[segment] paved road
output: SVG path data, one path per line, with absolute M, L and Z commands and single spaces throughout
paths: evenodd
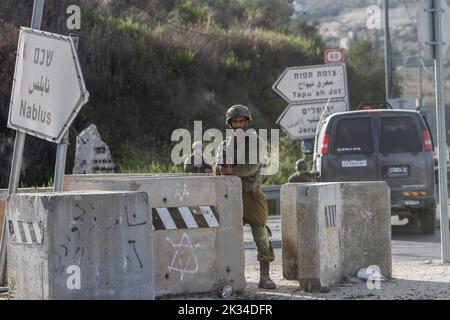
M 438 227 L 434 235 L 426 235 L 422 234 L 416 229 L 407 227 L 400 225 L 394 217 L 393 223 L 392 246 L 393 261 L 412 260 L 437 260 L 441 258 L 440 245 L 440 231 Z M 269 220 L 269 227 L 273 233 L 272 242 L 275 249 L 276 259 L 274 263 L 281 265 L 281 223 L 279 217 L 271 217 Z M 256 248 L 252 236 L 250 226 L 244 226 L 244 243 L 246 262 L 247 266 L 253 265 L 257 266 L 256 253 Z

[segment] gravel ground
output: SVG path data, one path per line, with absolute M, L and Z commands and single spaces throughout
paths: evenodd
M 245 291 L 241 293 L 235 293 L 228 299 L 271 300 L 354 300 L 378 300 L 376 299 L 388 300 L 435 299 L 446 300 L 450 299 L 450 265 L 446 265 L 442 264 L 438 261 L 426 260 L 420 260 L 416 261 L 399 261 L 393 262 L 393 271 L 392 278 L 385 282 L 381 282 L 381 288 L 372 290 L 368 289 L 366 283 L 356 278 L 352 278 L 345 282 L 339 284 L 334 287 L 327 293 L 308 293 L 300 291 L 298 282 L 283 279 L 282 274 L 281 266 L 275 265 L 271 271 L 271 276 L 278 286 L 277 290 L 262 290 L 257 288 L 257 284 L 259 279 L 259 270 L 253 266 L 246 268 L 246 275 L 247 285 Z M 222 299 L 219 293 L 206 294 L 175 296 L 169 299 Z
M 412 261 L 394 261 L 392 278 L 385 282 L 381 282 L 381 289 L 368 289 L 365 282 L 356 278 L 352 278 L 335 286 L 327 293 L 309 293 L 300 291 L 298 282 L 283 279 L 281 265 L 274 265 L 271 271 L 271 276 L 277 285 L 277 290 L 266 290 L 258 289 L 259 271 L 256 266 L 249 266 L 245 269 L 247 285 L 245 291 L 240 293 L 234 292 L 229 300 L 375 300 L 379 299 L 386 300 L 396 300 L 429 299 L 450 300 L 450 265 L 445 265 L 435 260 L 416 260 Z M 222 299 L 220 292 L 203 294 L 183 295 L 162 298 L 162 299 L 191 300 L 210 300 Z M 6 299 L 5 295 L 0 295 L 0 300 Z

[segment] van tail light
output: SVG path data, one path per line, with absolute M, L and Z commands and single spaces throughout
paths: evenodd
M 432 142 L 431 139 L 430 134 L 428 130 L 424 130 L 422 133 L 423 140 L 424 146 L 424 152 L 432 152 L 433 150 Z
M 328 153 L 329 136 L 329 134 L 325 134 L 323 138 L 321 153 L 323 155 L 327 155 Z

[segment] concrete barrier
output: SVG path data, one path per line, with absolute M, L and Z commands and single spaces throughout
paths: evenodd
M 10 236 L 7 246 L 7 276 L 10 283 L 14 279 L 17 299 L 154 299 L 154 284 L 152 250 L 152 226 L 148 211 L 148 199 L 144 192 L 96 192 L 76 192 L 29 194 L 17 194 L 10 198 L 7 209 L 8 225 Z
M 65 176 L 64 186 L 65 190 L 137 190 L 147 192 L 151 209 L 153 213 L 155 261 L 155 280 L 156 296 L 213 291 L 221 290 L 226 283 L 230 283 L 235 291 L 243 290 L 245 285 L 242 214 L 242 190 L 240 178 L 234 177 L 203 175 L 169 175 L 165 176 L 139 175 L 102 175 L 72 176 Z
M 391 229 L 391 208 L 390 193 L 389 188 L 385 182 L 347 182 L 341 184 L 341 190 L 343 202 L 343 238 L 345 269 L 345 274 L 349 276 L 355 276 L 360 268 L 376 265 L 380 268 L 380 272 L 385 276 L 390 277 L 392 273 Z
M 307 291 L 319 291 L 328 289 L 342 278 L 343 272 L 343 263 L 341 253 L 341 241 L 342 205 L 339 184 L 324 183 L 322 184 L 311 184 L 304 186 L 297 184 L 283 185 L 281 192 L 282 210 L 283 269 L 283 273 L 290 279 L 298 279 L 301 288 Z M 291 204 L 289 212 L 282 205 L 287 202 Z M 291 268 L 286 270 L 285 265 Z
M 389 188 L 385 182 L 350 182 L 344 183 L 287 184 L 282 186 L 281 192 L 283 276 L 290 280 L 299 280 L 301 287 L 308 291 L 326 291 L 334 284 L 349 276 L 355 276 L 359 269 L 373 265 L 379 266 L 383 275 L 391 276 L 391 234 L 390 193 Z
M 6 189 L 0 189 L 0 238 L 2 235 L 2 226 L 5 213 L 7 198 L 8 190 Z M 54 189 L 50 188 L 20 188 L 19 190 L 18 188 L 18 193 L 33 193 L 50 192 Z

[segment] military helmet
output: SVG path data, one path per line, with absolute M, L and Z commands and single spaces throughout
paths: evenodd
M 231 127 L 230 121 L 234 118 L 239 117 L 245 117 L 249 120 L 250 124 L 252 121 L 252 117 L 248 107 L 247 107 L 243 105 L 234 105 L 228 109 L 226 115 L 226 124 Z
M 306 171 L 307 169 L 307 164 L 305 160 L 303 159 L 299 159 L 298 161 L 297 159 L 295 166 L 296 166 L 296 170 L 298 171 L 302 171 L 302 170 Z

